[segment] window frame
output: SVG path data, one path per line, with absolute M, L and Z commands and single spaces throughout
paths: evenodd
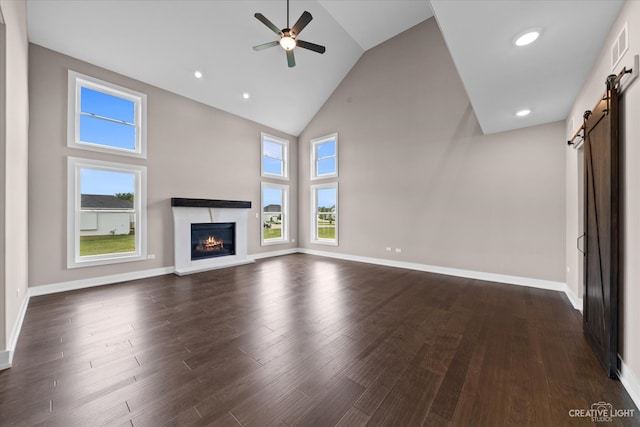
M 260 236 L 261 246 L 267 246 L 271 245 L 289 243 L 289 225 L 290 221 L 289 216 L 289 185 L 266 182 L 261 182 L 261 193 L 260 216 Z M 264 239 L 264 221 L 263 217 L 265 213 L 264 210 L 264 188 L 275 189 L 282 190 L 282 204 L 281 208 L 282 222 L 282 237 L 275 239 Z
M 261 134 L 261 176 L 267 178 L 271 178 L 289 181 L 289 141 L 285 139 L 276 137 L 263 132 Z M 282 164 L 282 175 L 265 172 L 264 164 L 265 154 L 265 141 L 281 145 L 283 154 Z
M 331 183 L 311 185 L 311 229 L 310 242 L 314 244 L 321 244 L 325 245 L 338 246 L 339 228 L 339 197 L 338 182 L 331 182 Z M 326 189 L 329 188 L 335 188 L 336 193 L 335 208 L 335 238 L 333 239 L 320 238 L 317 234 L 318 226 L 317 222 L 318 216 L 317 212 L 318 206 L 318 199 L 317 201 L 318 190 Z
M 310 142 L 311 156 L 311 180 L 315 180 L 338 177 L 338 134 L 336 133 L 313 139 Z M 319 160 L 326 159 L 331 157 L 335 158 L 335 172 L 323 174 L 318 174 L 317 165 Z M 335 142 L 335 155 L 319 159 L 317 156 L 318 146 L 332 141 Z
M 68 157 L 67 166 L 67 265 L 68 269 L 83 267 L 112 264 L 126 262 L 146 260 L 147 250 L 146 184 L 146 178 L 147 170 L 145 166 L 134 165 L 73 157 Z M 80 256 L 81 207 L 81 189 L 80 174 L 82 169 L 89 169 L 135 174 L 134 212 L 136 216 L 135 241 L 135 252 L 112 253 L 96 255 Z
M 67 125 L 67 147 L 74 148 L 146 159 L 146 139 L 147 95 L 143 93 L 108 82 L 70 70 L 68 70 Z M 131 150 L 89 142 L 81 141 L 80 133 L 81 103 L 81 88 L 86 88 L 133 102 L 134 106 L 135 149 Z

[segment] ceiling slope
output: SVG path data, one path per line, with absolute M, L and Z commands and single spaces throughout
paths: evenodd
M 291 25 L 307 9 L 315 18 L 304 30 L 300 38 L 326 46 L 327 50 L 324 55 L 296 48 L 296 68 L 287 67 L 286 57 L 278 46 L 258 53 L 251 46 L 278 39 L 276 35 L 253 17 L 259 11 L 280 28 L 286 27 L 286 1 L 208 0 L 82 0 L 27 0 L 29 40 L 34 43 L 156 86 L 293 135 L 299 135 L 365 50 L 370 47 L 414 25 L 416 20 L 426 19 L 431 15 L 427 0 L 405 0 L 372 2 L 352 1 L 346 9 L 336 5 L 343 2 L 292 1 L 290 5 Z M 203 79 L 193 78 L 195 69 L 203 73 Z M 357 31 L 358 43 L 347 30 Z M 242 99 L 245 92 L 251 94 L 248 100 Z M 421 14 L 415 14 L 416 7 L 421 10 Z
M 544 1 L 504 0 L 483 1 L 473 0 L 431 0 L 432 9 L 466 89 L 482 129 L 487 134 L 566 119 L 570 108 L 595 60 L 609 31 L 623 4 L 622 0 Z M 542 32 L 537 42 L 527 46 L 517 48 L 513 42 L 517 35 L 531 28 L 539 28 Z M 521 118 L 514 115 L 521 109 L 531 109 L 531 115 Z

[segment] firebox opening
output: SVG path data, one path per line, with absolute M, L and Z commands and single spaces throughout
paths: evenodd
M 224 256 L 235 255 L 235 223 L 191 223 L 191 259 L 194 260 Z

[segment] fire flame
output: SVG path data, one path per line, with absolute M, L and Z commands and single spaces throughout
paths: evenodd
M 197 250 L 207 252 L 220 250 L 224 249 L 223 240 L 217 240 L 214 236 L 210 236 L 206 239 L 200 240 Z

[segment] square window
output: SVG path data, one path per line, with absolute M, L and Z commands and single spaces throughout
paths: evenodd
M 311 141 L 311 179 L 319 179 L 339 176 L 338 175 L 338 158 L 337 154 L 338 150 L 338 142 L 337 133 L 320 138 Z
M 262 133 L 261 152 L 262 156 L 261 163 L 261 175 L 264 177 L 270 177 L 284 179 L 288 179 L 288 146 L 289 142 L 286 140 L 278 138 Z
M 146 95 L 135 91 L 71 71 L 69 71 L 68 80 L 68 147 L 146 158 L 145 139 Z

